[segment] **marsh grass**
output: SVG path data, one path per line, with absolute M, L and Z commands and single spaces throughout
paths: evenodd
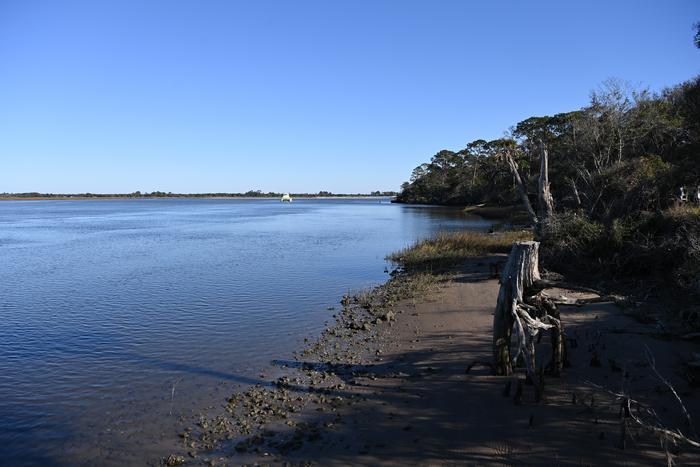
M 514 242 L 532 240 L 532 232 L 524 230 L 516 231 L 506 231 L 492 234 L 486 233 L 470 232 L 442 233 L 432 238 L 421 240 L 411 246 L 386 256 L 388 260 L 407 271 L 417 271 L 440 272 L 450 269 L 469 258 L 498 253 L 508 253 Z
M 469 258 L 497 253 L 508 253 L 514 242 L 532 239 L 532 233 L 528 231 L 507 231 L 493 234 L 471 232 L 443 233 L 432 238 L 419 241 L 413 245 L 390 255 L 385 258 L 400 268 L 393 272 L 390 279 L 382 285 L 348 294 L 342 300 L 344 306 L 354 306 L 366 310 L 370 316 L 383 317 L 399 300 L 418 300 L 430 293 L 441 288 L 454 274 L 454 266 Z

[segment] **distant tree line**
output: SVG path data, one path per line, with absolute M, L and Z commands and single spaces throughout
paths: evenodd
M 225 192 L 211 193 L 176 193 L 159 191 L 147 192 L 136 191 L 131 193 L 124 194 L 88 193 L 71 193 L 67 194 L 51 193 L 30 192 L 18 193 L 0 193 L 0 198 L 11 199 L 47 199 L 58 198 L 62 199 L 67 198 L 210 198 L 214 197 L 221 198 L 280 198 L 284 193 L 270 192 L 264 192 L 260 190 L 250 190 L 244 193 L 229 193 Z M 368 196 L 395 196 L 399 193 L 392 191 L 372 191 L 371 193 L 335 194 L 328 191 L 320 191 L 317 193 L 290 193 L 292 197 L 302 197 L 306 198 L 323 197 L 345 197 Z

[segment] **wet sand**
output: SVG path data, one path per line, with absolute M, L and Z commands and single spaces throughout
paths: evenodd
M 644 353 L 647 345 L 655 358 L 657 370 L 675 387 L 692 417 L 700 417 L 698 377 L 685 365 L 700 348 L 697 343 L 670 338 L 667 329 L 654 322 L 643 323 L 629 316 L 636 309 L 622 309 L 613 303 L 560 307 L 570 342 L 569 359 L 571 365 L 560 378 L 545 377 L 544 401 L 535 402 L 533 386 L 523 385 L 522 399 L 515 400 L 516 385 L 505 391 L 510 378 L 493 376 L 490 365 L 492 319 L 499 283 L 488 275 L 489 263 L 500 258 L 477 258 L 436 291 L 418 299 L 403 300 L 369 311 L 348 301 L 338 323 L 292 360 L 276 363 L 281 376 L 270 386 L 262 385 L 233 396 L 225 407 L 194 419 L 182 432 L 182 450 L 162 459 L 162 463 L 201 465 L 281 464 L 312 465 L 665 465 L 670 454 L 676 465 L 700 465 L 700 450 L 686 445 L 668 446 L 669 454 L 660 446 L 659 437 L 620 416 L 620 401 L 599 386 L 618 392 L 622 388 L 636 400 L 653 407 L 666 427 L 678 427 L 691 436 L 695 427 L 688 427 L 675 397 L 653 372 Z M 549 343 L 545 335 L 538 347 L 538 357 L 547 364 Z M 575 292 L 558 290 L 571 298 Z

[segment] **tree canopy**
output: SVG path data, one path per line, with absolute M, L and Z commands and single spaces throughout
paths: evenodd
M 696 78 L 658 93 L 633 89 L 627 83 L 609 79 L 591 94 L 590 104 L 584 108 L 551 116 L 534 116 L 517 123 L 504 138 L 490 141 L 479 139 L 471 142 L 459 151 L 441 150 L 428 161 L 415 168 L 408 183 L 404 184 L 398 199 L 404 202 L 455 205 L 486 203 L 500 205 L 518 203 L 517 194 L 504 156 L 507 152 L 514 158 L 530 193 L 534 195 L 539 166 L 540 146 L 544 145 L 549 153 L 549 173 L 553 194 L 559 208 L 580 210 L 597 219 L 613 218 L 629 210 L 652 210 L 667 207 L 673 202 L 676 187 L 700 184 L 700 79 Z

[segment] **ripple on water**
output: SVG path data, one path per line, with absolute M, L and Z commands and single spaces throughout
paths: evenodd
M 0 358 L 0 458 L 15 465 L 79 464 L 97 456 L 106 461 L 118 446 L 123 460 L 147 458 L 157 452 L 160 434 L 175 427 L 170 411 L 194 410 L 209 402 L 217 383 L 254 384 L 259 371 L 275 358 L 287 358 L 302 338 L 319 332 L 342 293 L 384 281 L 385 254 L 441 230 L 489 228 L 489 223 L 468 218 L 457 209 L 419 208 L 379 203 L 374 200 L 299 200 L 287 206 L 272 200 L 145 200 L 10 202 L 0 204 L 0 248 L 5 266 L 0 270 L 1 323 Z M 177 398 L 172 398 L 172 387 L 177 383 Z

